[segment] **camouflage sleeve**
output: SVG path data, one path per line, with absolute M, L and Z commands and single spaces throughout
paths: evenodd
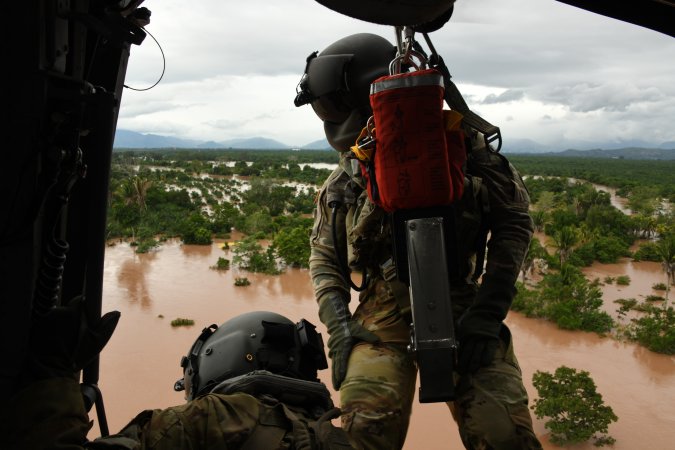
M 333 235 L 332 211 L 328 204 L 330 196 L 332 199 L 332 190 L 337 189 L 348 176 L 344 170 L 338 167 L 328 178 L 320 190 L 317 200 L 317 204 L 314 214 L 314 222 L 310 238 L 310 245 L 311 249 L 309 263 L 311 277 L 316 300 L 320 302 L 323 298 L 337 291 L 345 299 L 349 299 L 350 289 L 342 276 L 333 243 Z M 346 230 L 345 226 L 346 214 L 346 206 L 338 208 L 335 225 L 338 242 L 337 248 L 346 255 Z
M 95 450 L 114 449 L 142 449 L 165 450 L 200 448 L 205 443 L 218 443 L 218 448 L 229 449 L 239 449 L 256 428 L 260 411 L 258 399 L 246 394 L 237 394 L 231 395 L 211 394 L 199 398 L 183 405 L 172 407 L 162 410 L 145 411 L 132 420 L 120 433 L 93 441 L 86 448 Z
M 488 244 L 487 263 L 485 272 L 487 276 L 498 278 L 504 282 L 514 285 L 518 276 L 533 233 L 533 224 L 528 211 L 529 207 L 529 195 L 519 174 L 513 165 L 501 154 L 484 151 L 479 151 L 472 155 L 470 163 L 470 170 L 476 175 L 481 177 L 487 189 L 489 201 L 489 212 L 487 217 L 490 233 L 490 238 Z
M 221 449 L 238 449 L 256 429 L 260 412 L 260 403 L 256 398 L 246 394 L 223 395 L 219 394 L 210 394 L 182 405 L 160 410 L 148 410 L 141 413 L 118 433 L 88 442 L 86 436 L 92 425 L 86 413 L 78 381 L 66 378 L 53 378 L 32 384 L 3 405 L 1 420 L 0 449 L 42 450 L 137 450 L 142 449 L 165 450 L 200 448 L 203 443 L 218 442 Z

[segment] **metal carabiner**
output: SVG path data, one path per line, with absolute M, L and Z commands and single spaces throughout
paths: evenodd
M 397 55 L 391 62 L 389 66 L 389 74 L 392 75 L 401 73 L 403 63 L 413 66 L 416 70 L 421 70 L 426 69 L 428 61 L 424 54 L 413 49 L 414 39 L 414 29 L 411 27 L 395 27 L 397 42 Z M 417 62 L 413 60 L 417 58 Z

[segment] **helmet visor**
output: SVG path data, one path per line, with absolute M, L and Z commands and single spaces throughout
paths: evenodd
M 319 56 L 309 62 L 307 70 L 307 87 L 312 99 L 312 107 L 319 118 L 324 121 L 339 123 L 346 120 L 353 106 L 345 103 L 345 94 L 350 91 L 346 81 L 347 66 L 354 56 L 350 54 L 331 55 Z
M 346 66 L 352 59 L 354 55 L 348 54 L 339 54 L 337 55 L 320 55 L 309 62 L 307 70 L 307 77 L 309 90 L 315 98 L 323 96 L 329 93 L 341 90 L 348 90 L 345 78 L 346 70 Z

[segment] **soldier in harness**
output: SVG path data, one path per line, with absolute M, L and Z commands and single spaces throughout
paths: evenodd
M 402 449 L 409 424 L 418 370 L 413 355 L 409 352 L 411 315 L 410 291 L 402 276 L 394 250 L 399 243 L 390 215 L 374 202 L 373 188 L 367 182 L 374 174 L 363 169 L 355 149 L 372 113 L 368 90 L 375 79 L 389 74 L 390 64 L 397 54 L 397 47 L 378 35 L 356 34 L 334 42 L 320 53 L 310 55 L 296 98 L 296 106 L 309 103 L 322 121 L 329 144 L 339 152 L 339 167 L 328 177 L 319 194 L 311 238 L 310 270 L 321 319 L 330 334 L 328 342 L 334 388 L 339 389 L 342 425 L 353 442 L 368 449 Z M 465 123 L 460 124 L 466 136 L 462 185 L 464 194 L 447 209 L 454 219 L 452 264 L 448 273 L 452 303 L 452 315 L 459 345 L 454 370 L 446 375 L 455 386 L 454 400 L 447 402 L 466 449 L 541 449 L 541 445 L 533 432 L 527 396 L 508 327 L 503 322 L 516 292 L 515 283 L 533 232 L 532 222 L 528 213 L 529 197 L 520 175 L 504 156 L 493 150 L 483 135 Z M 360 292 L 357 306 L 350 308 L 351 288 Z M 362 282 L 357 286 L 349 275 L 350 270 L 362 273 Z M 484 276 L 483 270 L 486 245 L 488 250 Z
M 296 323 L 274 312 L 258 311 L 243 314 L 227 321 L 219 327 L 215 325 L 205 328 L 181 361 L 184 376 L 176 382 L 175 390 L 185 390 L 186 404 L 161 410 L 146 410 L 137 416 L 117 434 L 86 442 L 86 436 L 91 424 L 87 415 L 77 380 L 62 370 L 70 364 L 58 366 L 48 358 L 42 358 L 44 379 L 36 380 L 12 398 L 5 411 L 10 414 L 2 418 L 1 448 L 29 450 L 36 449 L 231 449 L 257 450 L 262 449 L 344 450 L 352 448 L 343 430 L 331 424 L 331 419 L 339 417 L 339 411 L 333 404 L 326 386 L 317 379 L 317 371 L 327 367 L 321 336 L 306 319 Z

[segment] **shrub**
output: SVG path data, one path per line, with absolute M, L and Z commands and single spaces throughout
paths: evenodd
M 605 284 L 613 284 L 615 280 L 615 278 L 610 276 L 606 276 L 603 281 L 604 281 Z
M 619 285 L 624 286 L 628 286 L 630 283 L 630 277 L 627 275 L 621 275 L 616 278 L 616 284 Z
M 210 245 L 212 241 L 211 234 L 209 230 L 202 227 L 197 227 L 199 228 L 194 228 L 187 231 L 182 235 L 182 239 L 184 244 L 200 245 Z
M 234 285 L 237 286 L 248 286 L 252 283 L 245 277 L 236 277 L 235 280 Z
M 194 325 L 194 320 L 190 319 L 182 318 L 178 318 L 171 321 L 171 326 L 173 327 L 186 326 L 190 326 Z
M 622 315 L 626 313 L 630 310 L 632 310 L 636 308 L 638 304 L 637 300 L 634 298 L 625 299 L 621 298 L 613 301 L 621 306 L 617 312 L 621 315 Z
M 230 260 L 227 259 L 222 257 L 219 257 L 216 264 L 217 265 L 211 266 L 212 269 L 219 270 L 229 270 L 230 268 Z
M 151 250 L 159 246 L 159 242 L 152 238 L 149 239 L 144 239 L 139 242 L 135 251 L 135 252 L 140 254 L 149 252 Z
M 637 261 L 647 261 L 660 262 L 660 258 L 658 254 L 657 244 L 650 242 L 646 242 L 648 243 L 641 244 L 638 249 L 633 255 L 633 259 Z
M 652 285 L 652 289 L 654 290 L 658 290 L 663 291 L 667 290 L 667 285 L 664 283 L 656 283 Z
M 572 445 L 593 439 L 596 446 L 612 445 L 616 440 L 607 434 L 609 424 L 618 420 L 611 407 L 605 405 L 601 395 L 596 392 L 596 386 L 588 372 L 562 366 L 552 374 L 546 372 L 536 371 L 533 376 L 533 385 L 537 390 L 539 397 L 535 399 L 532 408 L 538 418 L 550 417 L 544 426 L 551 431 L 551 442 L 557 445 Z

